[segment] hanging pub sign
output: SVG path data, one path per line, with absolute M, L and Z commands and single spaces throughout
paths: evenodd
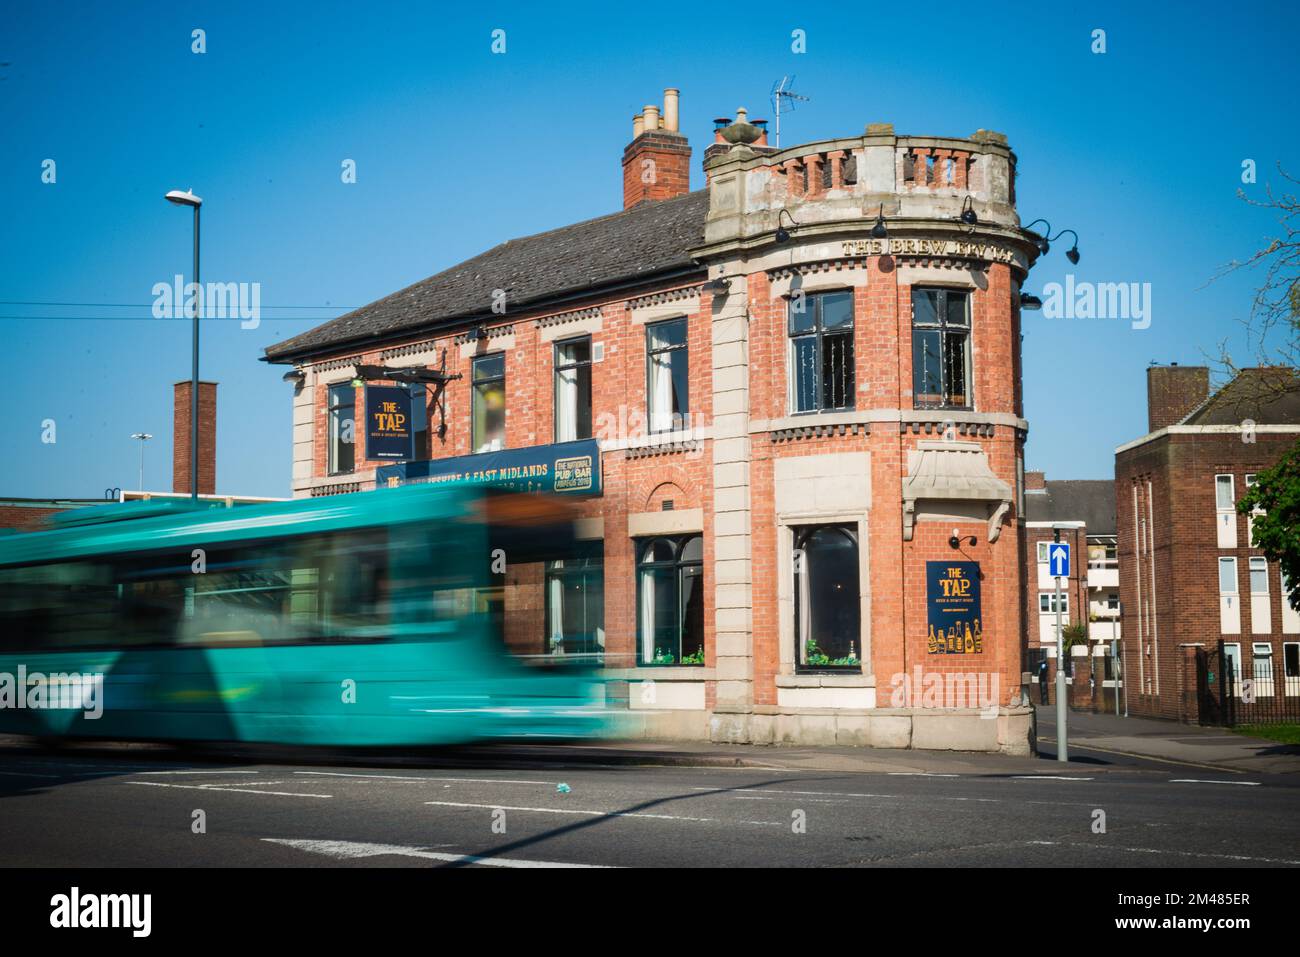
M 488 485 L 523 492 L 545 492 L 593 497 L 602 495 L 601 460 L 599 442 L 593 438 L 569 442 L 480 453 L 382 466 L 376 470 L 376 487 L 385 488 L 411 484 L 453 482 Z
M 927 591 L 927 654 L 974 654 L 983 652 L 980 600 L 980 572 L 978 562 L 931 561 L 926 563 Z
M 367 385 L 365 393 L 366 427 L 366 454 L 368 458 L 410 460 L 414 453 L 414 439 L 411 410 L 411 395 L 407 388 L 400 387 Z

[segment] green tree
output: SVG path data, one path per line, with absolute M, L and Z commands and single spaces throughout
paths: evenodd
M 1288 598 L 1293 607 L 1300 609 L 1300 441 L 1285 454 L 1275 466 L 1256 475 L 1256 483 L 1248 489 L 1237 505 L 1238 512 L 1251 519 L 1255 545 L 1262 550 L 1268 559 L 1279 563 L 1290 587 Z

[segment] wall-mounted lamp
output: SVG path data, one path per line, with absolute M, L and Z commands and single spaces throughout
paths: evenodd
M 783 244 L 789 241 L 790 237 L 790 233 L 781 224 L 781 216 L 784 215 L 789 219 L 791 225 L 796 228 L 800 225 L 793 218 L 786 208 L 782 208 L 778 215 L 778 225 L 775 234 L 775 241 L 779 244 Z
M 955 529 L 949 539 L 949 545 L 954 549 L 958 549 L 965 540 L 973 548 L 977 543 L 977 537 L 974 535 L 967 537 L 959 535 L 959 530 Z
M 301 387 L 305 380 L 305 373 L 301 368 L 295 368 L 285 373 L 281 381 L 293 383 L 297 387 Z
M 711 294 L 718 295 L 724 295 L 730 289 L 731 280 L 725 277 L 719 277 L 702 284 L 702 290 Z
M 1077 264 L 1080 259 L 1077 233 L 1069 228 L 1064 230 L 1052 237 L 1050 223 L 1043 219 L 1037 219 L 1022 229 L 1028 232 L 1032 232 L 1032 227 L 1041 222 L 1046 228 L 1045 232 L 1033 241 L 1043 256 L 1049 252 L 1052 242 L 1068 233 L 1074 237 L 1074 244 L 1066 253 L 1067 258 L 1073 264 Z
M 977 215 L 973 207 L 972 197 L 968 194 L 963 204 L 959 217 L 960 221 L 964 224 L 969 226 L 973 226 L 977 224 L 979 220 Z
M 1022 292 L 1020 295 L 1020 305 L 1023 310 L 1040 310 L 1043 304 L 1041 298 L 1028 293 Z
M 888 233 L 883 214 L 883 201 L 880 205 L 876 221 L 871 231 L 872 238 L 879 239 L 884 239 L 888 237 Z

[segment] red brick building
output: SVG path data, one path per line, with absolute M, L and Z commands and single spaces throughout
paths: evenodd
M 1260 694 L 1282 698 L 1300 695 L 1300 612 L 1289 605 L 1280 569 L 1253 546 L 1249 518 L 1238 514 L 1235 505 L 1248 485 L 1300 439 L 1300 387 L 1294 371 L 1272 368 L 1247 369 L 1211 396 L 1207 368 L 1170 365 L 1148 369 L 1149 433 L 1116 450 L 1116 486 L 1125 691 L 1130 713 L 1196 721 L 1198 717 L 1196 650 L 1215 652 L 1221 639 L 1238 677 L 1254 679 Z
M 630 721 L 642 734 L 719 740 L 1026 751 L 1033 731 L 1022 687 L 1023 618 L 1020 480 L 1026 431 L 1020 388 L 1020 286 L 1038 251 L 1015 209 L 1015 158 L 1002 135 L 981 130 L 969 139 L 897 136 L 889 124 L 871 124 L 864 134 L 773 150 L 760 123 L 722 122 L 705 154 L 706 189 L 688 193 L 690 146 L 677 128 L 676 91 L 638 115 L 624 157 L 624 211 L 505 244 L 268 350 L 266 360 L 294 367 L 294 495 L 330 495 L 408 481 L 494 477 L 575 497 L 584 516 L 578 553 L 510 565 L 501 586 L 482 600 L 503 612 L 507 642 L 535 655 L 598 654 L 628 703 Z M 369 414 L 396 395 L 382 386 L 413 390 L 414 453 L 397 463 L 375 456 Z
M 1072 646 L 1068 681 L 1071 687 L 1071 705 L 1113 712 L 1117 681 L 1112 652 L 1121 635 L 1114 484 L 1112 480 L 1047 480 L 1043 472 L 1028 471 L 1025 475 L 1025 581 L 1027 666 L 1034 684 L 1039 683 L 1039 662 L 1048 662 L 1047 700 L 1052 700 L 1058 655 L 1055 579 L 1050 574 L 1048 551 L 1058 539 L 1071 550 L 1070 575 L 1062 581 L 1061 626 L 1083 626 L 1087 639 Z M 1042 687 L 1034 688 L 1035 700 L 1042 700 Z

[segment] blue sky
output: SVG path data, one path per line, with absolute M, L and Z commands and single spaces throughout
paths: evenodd
M 153 284 L 190 269 L 190 215 L 162 201 L 165 190 L 192 187 L 203 199 L 203 280 L 261 283 L 264 320 L 256 330 L 214 321 L 203 327 L 203 377 L 219 380 L 218 485 L 221 492 L 287 496 L 290 470 L 290 390 L 280 368 L 257 361 L 265 346 L 441 270 L 500 241 L 615 211 L 621 204 L 620 158 L 634 112 L 672 85 L 682 90 L 682 127 L 695 147 L 693 186 L 703 186 L 699 161 L 716 117 L 746 105 L 752 117 L 770 117 L 769 89 L 785 73 L 810 100 L 784 119 L 784 143 L 858 134 L 867 122 L 892 121 L 900 134 L 967 136 L 980 127 L 1006 132 L 1020 159 L 1020 216 L 1078 230 L 1084 259 L 1071 267 L 1059 246 L 1035 268 L 1025 288 L 1035 292 L 1073 272 L 1077 281 L 1152 283 L 1153 324 L 1143 331 L 1117 320 L 1050 320 L 1029 312 L 1024 332 L 1028 465 L 1059 479 L 1112 477 L 1114 446 L 1145 432 L 1145 368 L 1151 360 L 1203 363 L 1225 340 L 1239 352 L 1253 284 L 1248 274 L 1206 285 L 1222 264 L 1248 255 L 1276 231 L 1273 217 L 1238 200 L 1238 187 L 1260 199 L 1279 162 L 1300 171 L 1294 103 L 1295 6 L 1260 4 L 1227 13 L 1221 4 L 1152 5 L 997 6 L 748 4 L 700 6 L 372 3 L 7 3 L 0 15 L 0 316 L 0 336 L 12 384 L 0 434 L 6 462 L 0 496 L 88 496 L 138 484 L 136 431 L 150 431 L 146 486 L 170 487 L 171 383 L 189 376 L 189 323 L 146 318 Z M 1242 160 L 1256 160 L 1259 184 L 1241 185 Z M 131 308 L 25 305 L 30 302 L 137 304 Z M 207 53 L 191 53 L 192 29 L 206 30 Z M 357 183 L 340 182 L 342 160 L 356 160 Z M 506 54 L 491 53 L 491 32 L 506 30 Z M 57 443 L 40 442 L 44 419 L 57 422 Z M 1090 52 L 1095 28 L 1106 30 L 1106 54 Z M 57 182 L 41 183 L 43 160 L 56 160 Z M 792 30 L 806 31 L 807 52 L 791 52 Z

